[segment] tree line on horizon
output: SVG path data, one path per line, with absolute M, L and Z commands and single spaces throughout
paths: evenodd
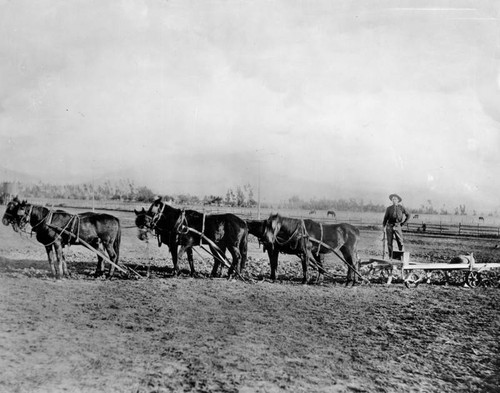
M 91 183 L 71 184 L 58 185 L 40 182 L 35 184 L 17 183 L 18 194 L 25 198 L 73 199 L 76 200 L 105 200 L 131 202 L 151 202 L 159 195 L 146 186 L 136 186 L 133 181 L 126 179 L 114 182 L 108 181 L 95 185 Z M 344 198 L 332 199 L 326 198 L 305 200 L 296 195 L 273 206 L 267 203 L 262 203 L 261 207 L 268 208 L 272 207 L 292 209 L 315 210 L 327 210 L 361 212 L 371 212 L 384 213 L 387 206 L 382 204 L 375 204 L 371 201 L 366 202 L 362 199 L 352 198 Z M 258 203 L 254 197 L 253 187 L 249 184 L 228 189 L 225 195 L 206 195 L 201 198 L 195 195 L 185 194 L 179 194 L 161 195 L 164 199 L 180 205 L 201 205 L 243 207 L 255 207 Z M 459 205 L 450 213 L 444 205 L 438 209 L 434 207 L 431 200 L 428 200 L 418 208 L 407 207 L 411 214 L 468 215 L 466 205 Z M 472 211 L 472 215 L 477 215 L 476 211 Z

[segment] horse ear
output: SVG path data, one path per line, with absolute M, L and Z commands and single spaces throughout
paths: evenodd
M 145 209 L 143 206 L 141 213 L 146 213 Z
M 134 208 L 134 213 L 137 215 L 139 215 L 139 212 L 135 209 Z

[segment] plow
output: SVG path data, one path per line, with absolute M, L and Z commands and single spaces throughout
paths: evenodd
M 386 280 L 386 284 L 390 285 L 394 277 L 395 273 L 399 272 L 402 278 L 404 285 L 408 288 L 414 288 L 423 283 L 429 284 L 435 282 L 439 282 L 447 285 L 451 283 L 458 285 L 463 285 L 471 288 L 480 287 L 500 287 L 500 263 L 478 263 L 475 259 L 473 253 L 469 255 L 460 255 L 451 259 L 448 263 L 429 263 L 412 261 L 409 252 L 405 251 L 394 250 L 391 258 L 386 256 L 385 248 L 386 244 L 386 237 L 384 230 L 382 241 L 382 258 L 378 258 L 374 257 L 370 258 L 360 259 L 360 265 L 364 270 L 365 276 L 369 281 L 378 273 Z
M 369 258 L 360 261 L 360 265 L 364 267 L 368 281 L 377 271 L 387 280 L 385 284 L 390 285 L 396 272 L 400 272 L 404 285 L 408 288 L 414 288 L 423 283 L 438 283 L 462 285 L 472 288 L 479 287 L 500 287 L 500 263 L 478 263 L 472 254 L 468 255 L 463 255 L 453 258 L 447 263 L 426 263 L 411 261 L 409 252 L 401 251 L 394 251 L 393 259 L 375 258 Z

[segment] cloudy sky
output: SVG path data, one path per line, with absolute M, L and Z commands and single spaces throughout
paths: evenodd
M 297 195 L 306 199 L 352 197 L 386 204 L 388 193 L 399 192 L 409 206 L 418 207 L 430 198 L 436 208 L 444 205 L 451 210 L 461 202 L 478 209 L 500 208 L 500 2 L 495 0 L 459 1 L 233 0 L 21 1 L 0 0 L 0 167 L 31 174 L 46 182 L 78 182 L 96 178 L 129 178 L 160 193 L 224 194 L 229 187 L 251 183 L 256 191 L 260 180 L 263 201 L 279 201 Z

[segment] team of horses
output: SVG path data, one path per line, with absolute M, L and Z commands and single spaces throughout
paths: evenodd
M 264 220 L 245 220 L 231 213 L 208 214 L 192 210 L 176 209 L 158 198 L 152 202 L 148 209 L 134 210 L 139 239 L 145 241 L 151 233 L 158 239 L 158 246 L 166 245 L 170 251 L 175 275 L 180 273 L 178 262 L 183 253 L 187 254 L 191 277 L 196 275 L 193 257 L 193 247 L 201 247 L 215 257 L 211 276 L 218 277 L 221 265 L 228 267 L 228 277 L 240 277 L 245 268 L 247 257 L 248 234 L 255 236 L 269 257 L 271 271 L 270 278 L 275 282 L 280 252 L 300 257 L 303 272 L 302 283 L 308 283 L 308 266 L 314 266 L 318 272 L 317 281 L 324 272 L 324 255 L 333 253 L 348 266 L 347 283 L 356 283 L 359 267 L 357 255 L 357 246 L 360 230 L 347 223 L 325 224 L 309 219 L 289 218 L 274 213 Z M 104 274 L 104 261 L 109 262 L 109 269 L 106 275 L 110 279 L 118 265 L 121 236 L 120 220 L 109 214 L 90 212 L 71 214 L 61 210 L 54 210 L 15 198 L 8 203 L 2 219 L 4 225 L 11 225 L 16 232 L 23 231 L 29 223 L 32 231 L 36 233 L 36 239 L 45 247 L 52 275 L 57 279 L 68 275 L 63 249 L 67 245 L 82 244 L 96 252 L 98 262 L 95 277 Z M 231 262 L 226 257 L 226 250 L 231 254 Z M 107 256 L 101 252 L 100 247 L 106 252 Z
M 2 221 L 4 225 L 11 225 L 16 232 L 24 229 L 29 223 L 32 231 L 36 233 L 36 239 L 45 247 L 52 275 L 56 278 L 61 278 L 68 275 L 67 265 L 64 257 L 63 248 L 68 245 L 85 243 L 96 249 L 100 246 L 106 251 L 111 262 L 107 275 L 109 278 L 113 276 L 115 267 L 118 263 L 121 237 L 121 230 L 120 221 L 115 217 L 109 214 L 90 212 L 74 215 L 61 210 L 53 210 L 43 206 L 30 204 L 25 201 L 21 201 L 16 198 L 8 203 Z M 104 261 L 102 255 L 97 255 L 98 259 L 97 269 L 94 275 L 99 276 L 104 273 Z

